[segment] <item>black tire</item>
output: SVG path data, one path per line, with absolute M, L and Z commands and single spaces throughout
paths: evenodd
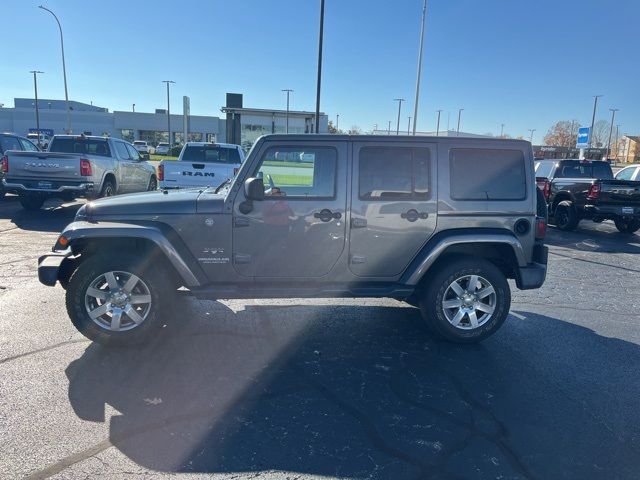
M 148 189 L 146 190 L 151 191 L 156 191 L 158 186 L 156 177 L 153 175 L 152 175 L 149 181 Z
M 116 195 L 116 186 L 114 181 L 110 179 L 106 179 L 104 183 L 100 192 L 99 198 L 100 197 L 101 198 L 108 197 Z
M 0 181 L 0 199 L 1 199 L 5 196 L 6 192 L 4 188 L 2 186 Z
M 135 345 L 151 339 L 164 324 L 163 315 L 171 314 L 171 306 L 174 302 L 168 274 L 157 267 L 143 267 L 148 257 L 141 258 L 122 254 L 114 251 L 93 256 L 81 263 L 69 280 L 66 291 L 66 308 L 73 324 L 87 338 L 105 346 L 114 346 Z M 99 302 L 97 298 L 86 298 L 87 289 L 97 282 L 106 281 L 107 272 L 118 272 L 113 276 L 119 286 L 114 292 L 124 291 L 126 297 L 126 280 L 135 275 L 143 283 L 137 282 L 128 294 L 149 298 L 149 305 L 134 304 L 127 300 L 121 300 L 118 306 L 107 298 Z M 105 305 L 107 310 L 94 321 L 89 314 L 88 309 L 101 307 Z M 110 330 L 108 324 L 112 326 L 116 308 L 121 313 L 120 322 L 121 330 Z M 100 290 L 107 295 L 112 289 L 105 285 Z M 135 313 L 144 319 L 134 320 Z M 135 312 L 129 313 L 131 307 Z
M 422 316 L 430 330 L 446 340 L 457 343 L 474 343 L 479 342 L 487 338 L 497 331 L 507 318 L 510 309 L 511 293 L 506 277 L 495 265 L 483 259 L 465 256 L 455 260 L 445 259 L 422 293 L 420 307 Z M 470 291 L 477 296 L 489 286 L 493 287 L 493 293 L 482 297 L 484 308 L 488 306 L 483 302 L 492 302 L 493 311 L 489 314 L 483 311 L 477 319 L 478 326 L 473 327 L 471 317 L 468 312 L 472 309 L 476 310 L 474 305 L 458 320 L 458 326 L 454 325 L 448 318 L 453 316 L 453 322 L 457 316 L 453 314 L 466 309 L 456 308 L 445 309 L 443 301 L 449 299 L 448 295 L 454 291 L 450 288 L 454 282 L 465 278 L 457 285 L 462 287 L 465 292 Z M 474 275 L 479 277 L 477 285 L 481 285 L 479 290 L 468 285 L 464 286 L 464 281 L 470 282 Z
M 619 232 L 623 233 L 630 234 L 634 233 L 640 229 L 640 220 L 631 220 L 627 221 L 620 219 L 615 219 L 614 222 Z
M 19 198 L 20 203 L 25 210 L 35 211 L 40 209 L 46 200 L 44 196 L 40 195 L 20 195 Z
M 572 201 L 565 200 L 560 202 L 556 207 L 554 213 L 554 223 L 560 230 L 567 231 L 575 230 L 579 222 L 579 219 L 575 208 Z

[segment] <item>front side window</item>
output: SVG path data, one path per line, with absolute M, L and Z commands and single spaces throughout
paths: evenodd
M 254 176 L 263 178 L 266 197 L 279 197 L 283 196 L 309 198 L 333 198 L 335 194 L 337 159 L 337 152 L 334 148 L 326 147 L 271 147 L 264 154 Z
M 633 175 L 635 171 L 635 167 L 627 167 L 619 172 L 616 176 L 616 179 L 623 180 L 631 180 Z
M 20 143 L 16 137 L 4 136 L 0 136 L 0 151 L 3 153 L 9 150 L 22 150 Z
M 430 153 L 429 148 L 391 147 L 365 147 L 360 150 L 359 157 L 359 198 L 363 200 L 423 200 L 429 198 L 430 172 L 429 173 Z
M 140 161 L 140 155 L 138 151 L 131 145 L 127 144 L 124 144 L 129 153 L 130 158 L 134 161 Z
M 519 150 L 485 149 L 477 148 L 466 148 L 464 149 L 451 149 L 449 157 L 450 163 L 450 185 L 451 197 L 455 200 L 524 200 L 526 196 L 526 184 L 525 161 L 523 152 Z

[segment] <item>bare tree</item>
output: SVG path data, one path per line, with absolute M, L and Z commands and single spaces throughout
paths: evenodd
M 362 130 L 359 126 L 355 125 L 352 125 L 350 129 L 349 129 L 347 133 L 350 135 L 360 135 L 362 134 Z
M 544 144 L 550 146 L 573 147 L 576 143 L 577 133 L 579 124 L 577 120 L 563 120 L 555 123 L 548 131 L 544 138 Z
M 608 139 L 610 124 L 605 120 L 599 120 L 594 124 L 594 128 L 592 134 L 592 146 L 598 148 L 605 147 Z

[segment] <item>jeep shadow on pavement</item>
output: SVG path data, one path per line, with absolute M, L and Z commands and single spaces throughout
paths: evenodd
M 508 278 L 520 289 L 540 288 L 546 277 L 547 249 L 543 244 L 547 215 L 538 215 L 538 192 L 535 181 L 531 145 L 525 141 L 481 138 L 393 136 L 293 135 L 270 135 L 259 138 L 234 180 L 209 189 L 155 192 L 93 201 L 80 208 L 74 221 L 64 229 L 51 253 L 39 259 L 39 280 L 46 285 L 61 284 L 66 290 L 66 304 L 70 318 L 79 331 L 96 342 L 113 345 L 149 341 L 163 324 L 162 316 L 179 286 L 201 299 L 379 297 L 394 298 L 420 307 L 424 319 L 434 333 L 453 342 L 468 343 L 479 342 L 496 332 L 508 316 L 511 295 Z

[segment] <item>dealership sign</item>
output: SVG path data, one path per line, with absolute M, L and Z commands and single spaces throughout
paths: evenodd
M 578 131 L 576 146 L 578 148 L 585 148 L 589 147 L 590 135 L 590 127 L 580 127 Z
M 40 133 L 48 136 L 51 137 L 55 134 L 54 133 L 53 129 L 49 129 L 41 128 L 39 130 Z M 28 131 L 28 133 L 38 133 L 38 129 L 36 128 L 29 128 Z

